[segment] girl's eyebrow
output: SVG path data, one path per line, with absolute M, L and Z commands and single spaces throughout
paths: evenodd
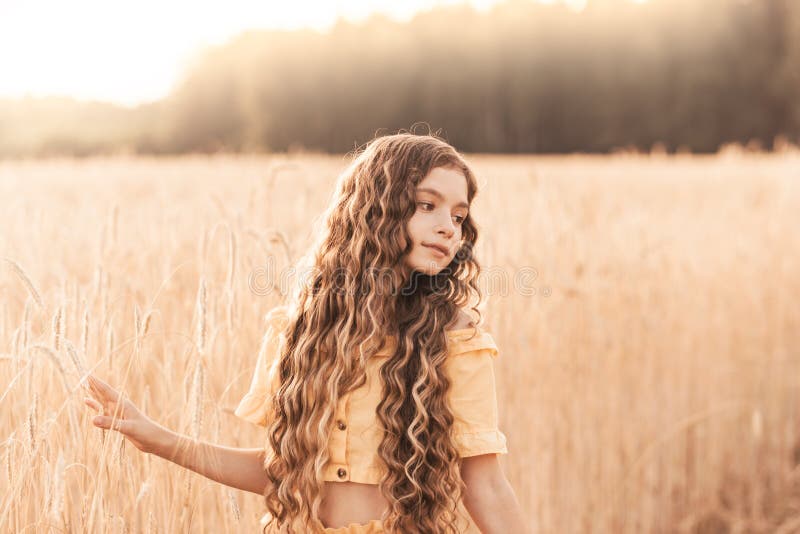
M 444 197 L 439 191 L 429 188 L 419 188 L 419 187 L 415 190 L 418 192 L 423 192 L 428 193 L 432 195 L 440 200 L 445 201 Z M 455 205 L 455 207 L 460 207 L 469 208 L 469 204 L 463 201 Z

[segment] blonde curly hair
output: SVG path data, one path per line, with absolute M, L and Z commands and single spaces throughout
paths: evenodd
M 462 222 L 462 246 L 448 266 L 434 276 L 413 271 L 401 260 L 413 247 L 405 225 L 416 210 L 415 187 L 434 167 L 456 168 L 466 176 L 469 203 L 478 191 L 475 176 L 461 155 L 451 146 L 436 136 L 403 133 L 375 138 L 355 158 L 338 180 L 333 200 L 324 215 L 325 228 L 307 256 L 313 266 L 312 274 L 293 297 L 278 366 L 280 384 L 271 404 L 272 416 L 267 431 L 268 446 L 275 452 L 264 463 L 271 485 L 265 497 L 271 519 L 281 532 L 322 531 L 323 526 L 318 517 L 324 484 L 322 470 L 329 458 L 327 445 L 339 397 L 365 384 L 365 362 L 381 348 L 386 336 L 396 336 L 397 348 L 380 369 L 383 394 L 375 413 L 385 432 L 377 453 L 387 469 L 379 487 L 389 506 L 382 519 L 387 532 L 436 534 L 457 532 L 457 508 L 465 488 L 460 476 L 460 459 L 452 437 L 453 415 L 446 396 L 451 383 L 443 370 L 447 352 L 445 326 L 453 324 L 460 310 L 476 296 L 475 313 L 482 297 L 476 281 L 481 270 L 471 252 L 479 234 L 470 214 Z

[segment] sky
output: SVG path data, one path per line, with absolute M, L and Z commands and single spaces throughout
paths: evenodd
M 135 2 L 116 0 L 0 0 L 0 97 L 45 96 L 61 95 L 83 100 L 102 100 L 129 106 L 160 99 L 167 95 L 196 53 L 205 46 L 220 44 L 249 29 L 286 29 L 311 28 L 324 31 L 331 27 L 339 17 L 358 23 L 377 11 L 399 21 L 409 21 L 416 12 L 428 10 L 436 6 L 468 3 L 481 12 L 487 10 L 498 0 L 235 0 L 218 1 L 198 0 L 139 0 Z M 579 8 L 586 0 L 562 0 Z M 537 0 L 541 2 L 552 2 L 560 0 Z

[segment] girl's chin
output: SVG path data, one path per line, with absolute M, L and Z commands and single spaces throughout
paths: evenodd
M 406 265 L 410 271 L 427 275 L 432 276 L 440 273 L 447 265 L 444 260 L 437 262 L 427 259 L 427 260 L 416 262 L 406 261 Z
M 430 276 L 434 276 L 442 271 L 444 267 L 442 266 L 430 265 L 422 266 L 414 267 L 414 271 Z

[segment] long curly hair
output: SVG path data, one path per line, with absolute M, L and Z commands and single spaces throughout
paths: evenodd
M 381 348 L 389 335 L 397 337 L 396 350 L 381 367 L 382 398 L 375 413 L 385 431 L 377 453 L 386 467 L 379 489 L 390 505 L 382 518 L 387 532 L 457 533 L 457 507 L 463 493 L 459 456 L 452 437 L 453 414 L 446 397 L 451 383 L 443 370 L 448 348 L 445 327 L 454 323 L 461 307 L 469 306 L 480 317 L 481 292 L 476 282 L 481 268 L 471 253 L 479 235 L 471 214 L 462 221 L 462 245 L 448 266 L 432 276 L 413 270 L 401 261 L 414 247 L 406 226 L 416 209 L 415 187 L 435 167 L 455 168 L 465 174 L 470 204 L 478 190 L 475 176 L 461 155 L 437 136 L 402 133 L 374 138 L 339 177 L 332 201 L 323 216 L 324 229 L 304 259 L 312 270 L 290 301 L 278 368 L 280 384 L 272 401 L 272 418 L 267 431 L 268 446 L 275 452 L 265 460 L 265 469 L 272 486 L 265 496 L 269 514 L 282 532 L 323 531 L 318 517 L 324 484 L 322 470 L 329 458 L 328 443 L 338 398 L 366 383 L 365 362 Z

